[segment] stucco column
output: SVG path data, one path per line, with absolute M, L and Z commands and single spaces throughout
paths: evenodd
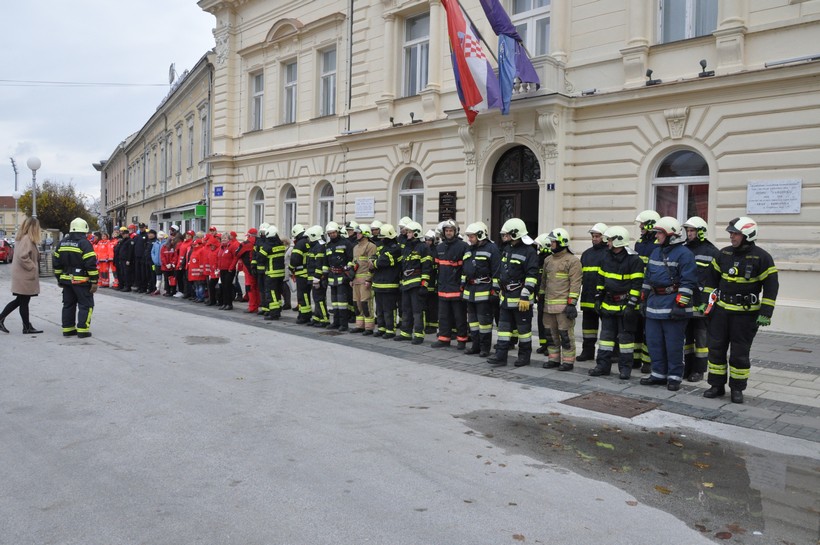
M 421 92 L 423 112 L 421 118 L 425 120 L 434 120 L 439 113 L 440 94 L 442 71 L 442 59 L 445 49 L 449 54 L 449 48 L 444 46 L 446 38 L 446 25 L 444 18 L 443 6 L 439 0 L 429 0 L 430 8 L 430 38 L 428 55 L 428 84 Z
M 550 36 L 549 51 L 550 55 L 557 61 L 564 64 L 568 61 L 567 30 L 570 26 L 569 19 L 569 0 L 553 0 L 551 4 Z
M 644 0 L 629 0 L 627 19 L 627 47 L 620 50 L 622 56 L 624 68 L 624 87 L 639 87 L 645 85 L 645 72 L 647 63 L 649 47 L 649 11 Z
M 735 73 L 743 70 L 745 66 L 745 34 L 747 30 L 746 23 L 746 2 L 742 0 L 724 0 L 718 3 L 718 29 L 713 33 L 716 39 L 717 60 L 716 75 Z
M 396 24 L 394 15 L 390 13 L 383 16 L 384 22 L 384 40 L 382 50 L 383 54 L 381 67 L 383 71 L 382 83 L 383 87 L 380 98 L 376 102 L 379 119 L 379 126 L 383 128 L 390 126 L 390 119 L 393 115 L 393 101 L 395 97 L 395 67 L 397 56 L 395 40 L 395 28 Z

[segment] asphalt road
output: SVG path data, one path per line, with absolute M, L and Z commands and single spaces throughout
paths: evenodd
M 32 322 L 46 332 L 36 337 L 22 335 L 16 313 L 5 321 L 12 334 L 0 336 L 0 544 L 307 544 L 464 545 L 516 543 L 572 544 L 712 544 L 722 520 L 706 528 L 652 500 L 653 495 L 626 490 L 605 476 L 578 471 L 568 459 L 548 459 L 497 435 L 511 426 L 492 429 L 476 424 L 476 415 L 502 414 L 511 419 L 554 416 L 678 433 L 696 432 L 723 442 L 729 440 L 767 445 L 770 455 L 819 459 L 816 443 L 734 428 L 655 410 L 628 420 L 559 404 L 571 394 L 446 369 L 282 333 L 269 323 L 253 327 L 206 313 L 191 314 L 102 294 L 97 296 L 91 339 L 62 338 L 59 328 L 59 289 L 48 280 L 32 305 Z M 734 534 L 730 543 L 767 543 L 751 527 Z M 10 299 L 8 269 L 0 265 L 0 305 Z

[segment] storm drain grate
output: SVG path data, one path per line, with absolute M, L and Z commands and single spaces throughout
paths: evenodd
M 565 404 L 607 414 L 630 418 L 657 408 L 659 404 L 612 394 L 600 392 L 593 392 L 562 401 Z

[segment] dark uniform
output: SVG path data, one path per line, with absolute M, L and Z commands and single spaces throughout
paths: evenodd
M 492 341 L 493 311 L 491 300 L 494 293 L 494 286 L 498 286 L 501 263 L 501 257 L 497 245 L 488 239 L 479 240 L 478 244 L 468 247 L 463 257 L 462 277 L 463 295 L 467 308 L 467 316 L 472 343 L 466 354 L 477 354 L 481 357 L 489 357 Z
M 414 344 L 422 344 L 424 337 L 424 329 L 423 314 L 428 294 L 427 285 L 429 281 L 433 262 L 429 253 L 429 249 L 425 242 L 416 238 L 406 240 L 402 251 L 400 287 L 402 302 L 401 332 L 393 340 L 412 340 Z
M 310 299 L 311 287 L 307 268 L 305 265 L 306 255 L 311 245 L 307 236 L 303 232 L 296 237 L 289 264 L 290 272 L 295 278 L 297 297 L 298 312 L 297 323 L 305 323 L 310 321 L 311 309 L 311 297 Z
M 277 234 L 272 236 L 268 235 L 264 243 L 260 248 L 259 252 L 261 257 L 265 260 L 265 281 L 264 288 L 265 294 L 263 300 L 267 301 L 267 312 L 264 320 L 278 320 L 281 316 L 281 310 L 282 288 L 285 277 L 285 263 L 284 261 L 286 249 L 279 236 Z
M 707 321 L 701 311 L 695 311 L 687 326 L 684 348 L 684 378 L 688 379 L 694 374 L 703 376 L 707 373 L 708 350 L 708 334 Z M 693 307 L 696 308 L 707 303 L 707 295 L 702 293 L 711 268 L 712 261 L 718 256 L 719 251 L 708 239 L 700 240 L 696 238 L 694 241 L 687 241 L 685 245 L 695 256 L 698 278 L 698 287 L 693 296 Z
M 439 327 L 437 341 L 433 343 L 434 347 L 449 346 L 453 331 L 455 330 L 458 349 L 464 349 L 469 338 L 470 329 L 468 325 L 466 304 L 462 296 L 462 268 L 465 254 L 470 248 L 469 244 L 455 236 L 451 239 L 445 239 L 435 246 L 435 263 L 438 269 L 437 280 L 438 312 Z
M 325 259 L 323 270 L 330 288 L 333 313 L 333 322 L 327 327 L 347 332 L 350 313 L 349 308 L 349 303 L 352 293 L 348 272 L 353 269 L 353 248 L 349 240 L 337 234 L 336 238 L 329 240 L 325 246 Z
M 595 358 L 595 346 L 597 342 L 600 318 L 595 308 L 595 297 L 600 265 L 606 255 L 608 248 L 605 242 L 593 245 L 582 253 L 580 259 L 582 267 L 582 285 L 580 303 L 582 311 L 582 351 L 575 360 L 580 361 L 587 361 Z
M 649 373 L 651 370 L 651 364 L 645 339 L 645 320 L 639 313 L 638 317 L 639 323 L 635 332 L 633 358 L 633 366 L 636 368 L 640 367 L 642 373 Z M 648 262 L 649 258 L 656 246 L 656 237 L 654 231 L 647 231 L 635 242 L 635 250 L 645 266 Z
M 374 270 L 372 287 L 375 294 L 376 306 L 376 322 L 377 330 L 373 336 L 388 338 L 393 338 L 395 335 L 400 283 L 402 250 L 398 243 L 395 239 L 389 239 L 385 238 L 377 248 L 374 258 Z
M 83 232 L 71 232 L 58 244 L 52 255 L 53 270 L 59 284 L 63 289 L 62 330 L 64 336 L 76 335 L 83 337 L 91 336 L 90 325 L 94 304 L 94 298 L 92 290 L 96 290 L 98 281 L 97 258 L 92 246 Z
M 324 272 L 325 256 L 325 244 L 323 240 L 314 242 L 308 251 L 306 258 L 306 266 L 312 287 L 313 314 L 310 324 L 317 327 L 326 327 L 329 323 L 329 317 L 327 309 L 327 289 L 328 285 L 326 276 Z

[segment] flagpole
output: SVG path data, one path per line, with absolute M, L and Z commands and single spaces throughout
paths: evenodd
M 460 0 L 455 0 L 459 6 L 476 33 L 478 38 L 484 43 L 493 59 L 494 59 L 497 65 L 499 64 L 498 58 L 495 55 L 492 48 L 486 41 L 473 21 L 467 12 L 463 7 Z

